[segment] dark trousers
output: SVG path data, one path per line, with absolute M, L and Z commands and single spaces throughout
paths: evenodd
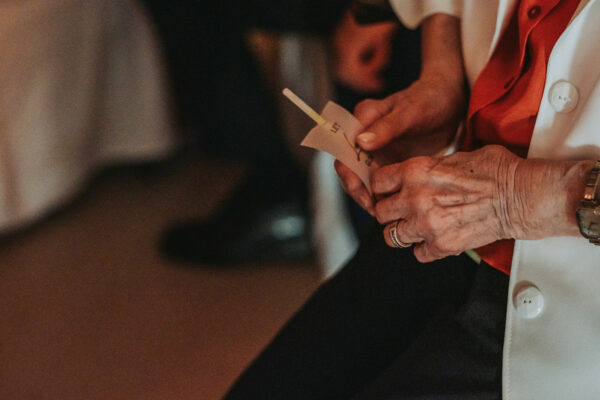
M 153 18 L 163 44 L 172 83 L 178 119 L 187 129 L 186 139 L 194 146 L 211 155 L 242 161 L 249 170 L 245 183 L 231 198 L 252 196 L 243 207 L 245 213 L 254 214 L 260 209 L 267 209 L 276 204 L 293 202 L 307 207 L 307 178 L 304 169 L 295 158 L 282 132 L 275 100 L 269 91 L 253 54 L 245 40 L 248 29 L 257 28 L 278 31 L 299 31 L 323 34 L 334 25 L 351 0 L 296 0 L 286 1 L 264 0 L 208 0 L 143 0 Z
M 333 278 L 323 285 L 277 335 L 272 342 L 241 376 L 227 395 L 226 399 L 440 399 L 501 399 L 501 362 L 508 277 L 486 265 L 478 266 L 466 256 L 451 257 L 428 264 L 420 264 L 413 256 L 411 250 L 391 249 L 384 244 L 379 231 L 369 235 L 352 261 Z
M 320 33 L 332 28 L 350 0 L 294 0 L 290 1 L 256 0 L 239 1 L 235 0 L 206 1 L 194 0 L 144 0 L 156 24 L 165 48 L 181 118 L 185 124 L 197 128 L 202 147 L 216 153 L 244 159 L 255 167 L 288 167 L 289 161 L 288 150 L 281 136 L 274 102 L 267 90 L 257 64 L 246 42 L 245 33 L 250 27 L 279 31 L 302 31 Z

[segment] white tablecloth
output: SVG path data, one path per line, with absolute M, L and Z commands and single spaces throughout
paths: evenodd
M 5 0 L 0 3 L 0 233 L 32 222 L 66 200 L 81 187 L 92 170 L 101 163 L 124 159 L 158 157 L 169 151 L 175 143 L 168 113 L 168 98 L 165 88 L 164 73 L 153 33 L 146 16 L 139 5 L 129 0 Z

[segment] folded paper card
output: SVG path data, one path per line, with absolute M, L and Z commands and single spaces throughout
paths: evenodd
M 327 152 L 347 166 L 359 176 L 370 192 L 370 176 L 371 172 L 379 167 L 371 154 L 362 150 L 355 142 L 355 137 L 360 133 L 364 132 L 364 128 L 355 117 L 339 105 L 329 101 L 320 115 L 329 122 L 328 126 L 317 125 L 310 131 L 301 143 L 304 146 Z
M 327 152 L 343 163 L 358 175 L 370 192 L 370 174 L 380 166 L 373 158 L 372 154 L 364 151 L 356 144 L 355 137 L 364 131 L 364 128 L 354 116 L 342 107 L 332 102 L 327 103 L 321 114 L 317 113 L 286 88 L 283 93 L 317 123 L 300 144 L 304 146 Z

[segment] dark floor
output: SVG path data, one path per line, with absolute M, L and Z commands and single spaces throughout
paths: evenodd
M 218 399 L 244 367 L 318 284 L 319 276 L 315 264 L 265 265 L 225 270 L 186 267 L 161 258 L 155 247 L 162 228 L 172 220 L 189 216 L 207 216 L 243 175 L 242 167 L 187 156 L 153 170 L 119 169 L 105 174 L 67 208 L 32 228 L 0 240 L 0 400 L 57 399 L 171 399 Z

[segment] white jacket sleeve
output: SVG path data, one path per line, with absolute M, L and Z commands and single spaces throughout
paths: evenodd
M 434 14 L 439 13 L 451 15 L 460 18 L 462 11 L 462 0 L 390 0 L 390 4 L 401 21 L 408 28 L 413 29 L 420 25 L 423 20 L 427 17 Z

